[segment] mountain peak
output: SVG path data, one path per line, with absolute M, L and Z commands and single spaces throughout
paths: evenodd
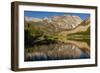
M 72 29 L 79 25 L 82 21 L 82 19 L 78 16 L 74 15 L 70 15 L 66 14 L 67 15 L 59 16 L 54 16 L 51 18 L 53 22 L 56 22 L 61 28 L 68 29 Z
M 30 17 L 26 16 L 25 19 L 25 21 L 30 22 L 28 21 L 38 22 L 43 20 L 39 18 Z
M 75 15 L 74 15 L 64 14 L 66 15 L 58 16 L 45 17 L 41 19 L 39 18 L 29 17 L 25 17 L 25 19 L 26 21 L 39 22 L 39 21 L 44 22 L 49 24 L 53 24 L 56 28 L 56 26 L 62 29 L 72 29 L 78 26 L 82 21 L 82 20 L 79 16 Z

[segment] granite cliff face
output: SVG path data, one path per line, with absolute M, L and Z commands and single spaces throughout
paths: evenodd
M 84 32 L 87 31 L 87 30 L 90 26 L 90 17 L 87 18 L 83 21 L 75 28 L 69 31 L 67 31 L 67 34 L 71 34 L 80 32 Z
M 55 22 L 56 22 L 56 23 L 60 28 L 67 29 L 72 29 L 79 25 L 82 21 L 82 20 L 79 16 L 75 16 L 73 15 L 74 16 L 70 15 L 66 15 L 62 16 L 56 16 L 52 17 L 52 21 Z
M 58 27 L 62 29 L 72 29 L 79 25 L 82 21 L 82 20 L 79 16 L 71 15 L 64 15 L 62 16 L 58 16 L 46 17 L 42 19 L 30 17 L 25 17 L 25 21 L 39 22 L 45 22 L 47 24 L 52 24 L 56 27 Z
M 34 25 L 32 26 L 40 27 L 38 28 L 46 31 L 48 32 L 46 33 L 53 33 L 51 32 L 57 33 L 66 34 L 70 34 L 78 32 L 83 32 L 87 30 L 90 25 L 89 26 L 90 22 L 90 17 L 86 18 L 88 19 L 82 20 L 79 16 L 73 15 L 65 15 L 61 16 L 56 16 L 41 18 L 42 19 L 30 17 L 25 17 L 25 22 L 28 23 L 32 22 L 30 23 Z M 27 24 L 24 25 L 26 26 Z

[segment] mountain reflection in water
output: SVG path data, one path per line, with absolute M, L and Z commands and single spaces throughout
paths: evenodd
M 25 55 L 24 60 L 27 61 L 38 61 L 53 60 L 57 60 L 72 59 L 83 59 L 90 58 L 90 49 L 89 44 L 88 46 L 86 42 L 73 41 L 69 40 L 67 41 L 69 42 L 63 43 L 55 43 L 46 45 L 44 44 L 45 45 L 34 46 L 31 48 L 25 48 Z

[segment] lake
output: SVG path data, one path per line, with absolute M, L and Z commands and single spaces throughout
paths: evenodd
M 25 48 L 24 62 L 25 61 L 40 61 L 55 60 L 62 60 L 77 59 L 85 59 L 90 58 L 90 46 L 87 42 L 81 41 L 71 40 L 67 40 L 67 42 L 66 43 L 60 42 L 45 44 L 38 45 L 34 45 L 31 47 Z

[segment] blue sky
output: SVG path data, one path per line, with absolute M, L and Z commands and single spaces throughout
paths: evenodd
M 61 16 L 65 14 L 75 15 L 79 16 L 82 20 L 85 20 L 89 15 L 90 17 L 90 14 L 78 13 L 70 13 L 58 12 L 46 12 L 34 11 L 24 11 L 24 16 L 32 17 L 39 18 L 49 17 L 54 16 Z

